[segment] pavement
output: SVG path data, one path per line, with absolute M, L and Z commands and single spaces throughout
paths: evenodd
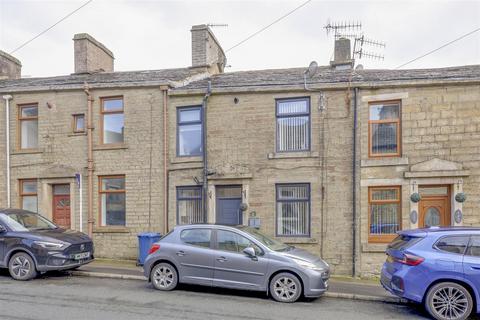
M 361 279 L 345 277 L 337 277 L 333 276 L 329 282 L 329 289 L 324 296 L 332 298 L 341 298 L 368 301 L 376 301 L 381 302 L 403 304 L 408 302 L 392 295 L 381 286 L 378 280 L 372 279 Z M 72 273 L 73 275 L 91 277 L 130 280 L 134 280 L 145 281 L 142 268 L 136 265 L 136 261 L 120 260 L 105 260 L 97 259 L 89 264 L 81 267 Z
M 395 319 L 406 320 L 425 319 L 425 313 L 419 306 L 323 297 L 317 299 L 304 299 L 292 304 L 277 303 L 261 292 L 244 291 L 207 287 L 180 285 L 177 289 L 170 292 L 160 292 L 144 281 L 73 276 L 65 272 L 53 272 L 42 275 L 34 280 L 23 282 L 14 280 L 5 273 L 0 272 L 0 320 L 108 320 L 112 319 L 119 320 L 174 320 L 178 319 L 193 320 L 205 319 L 214 320 L 272 320 L 329 320 L 333 319 L 352 320 L 372 320 Z

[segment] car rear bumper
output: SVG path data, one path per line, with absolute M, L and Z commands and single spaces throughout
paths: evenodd
M 393 274 L 389 273 L 385 265 L 383 265 L 381 273 L 380 282 L 384 289 L 385 289 L 392 294 L 401 298 L 416 302 L 422 302 L 423 296 L 418 290 L 419 281 L 415 274 L 416 270 L 412 267 L 401 270 L 399 270 Z M 415 279 L 412 282 L 411 278 Z

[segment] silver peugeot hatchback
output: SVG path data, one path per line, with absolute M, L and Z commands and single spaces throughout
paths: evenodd
M 247 290 L 264 291 L 270 294 L 276 301 L 285 302 L 294 302 L 299 299 L 302 294 L 306 297 L 320 297 L 327 289 L 330 272 L 328 264 L 318 257 L 304 250 L 284 244 L 261 233 L 256 229 L 244 226 L 235 227 L 218 225 L 199 224 L 178 226 L 172 231 L 152 246 L 144 264 L 144 274 L 157 290 L 171 291 L 180 283 L 194 284 Z

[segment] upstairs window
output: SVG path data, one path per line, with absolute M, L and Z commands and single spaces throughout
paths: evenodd
M 177 109 L 177 156 L 201 156 L 203 153 L 203 127 L 202 123 L 203 119 L 202 114 L 202 106 L 197 106 L 195 107 L 182 107 Z
M 297 98 L 293 99 L 282 99 L 276 101 L 276 145 L 277 152 L 302 151 L 306 151 L 310 150 L 310 102 L 309 98 Z
M 84 114 L 74 114 L 73 117 L 73 132 L 76 133 L 81 133 L 85 132 L 85 118 Z
M 202 186 L 193 186 L 191 187 L 177 187 L 177 224 L 186 224 L 205 223 L 207 219 L 204 214 L 202 196 Z
M 381 103 L 369 104 L 369 157 L 389 157 L 400 156 L 401 135 L 400 128 L 400 102 L 385 102 Z
M 37 184 L 37 180 L 32 179 L 19 180 L 20 201 L 20 205 L 22 209 L 27 210 L 33 212 L 37 212 L 38 210 Z
M 305 237 L 310 235 L 310 184 L 278 184 L 276 187 L 277 218 L 276 216 L 277 232 L 277 236 L 290 237 Z
M 20 149 L 33 149 L 38 148 L 38 104 L 32 104 L 30 105 L 23 105 L 19 106 L 18 113 L 19 140 L 20 145 Z
M 110 97 L 108 98 L 102 98 L 101 101 L 101 144 L 124 144 L 124 110 L 123 97 Z
M 369 187 L 369 242 L 391 242 L 396 236 L 396 234 L 400 229 L 401 207 L 400 194 L 401 189 L 398 185 L 394 187 Z

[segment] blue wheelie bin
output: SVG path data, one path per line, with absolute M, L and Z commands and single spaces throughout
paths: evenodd
M 146 232 L 138 234 L 138 248 L 139 248 L 137 264 L 140 265 L 140 266 L 144 264 L 146 257 L 147 259 L 149 249 L 150 249 L 153 243 L 157 242 L 161 238 L 161 234 L 159 233 L 149 232 Z

